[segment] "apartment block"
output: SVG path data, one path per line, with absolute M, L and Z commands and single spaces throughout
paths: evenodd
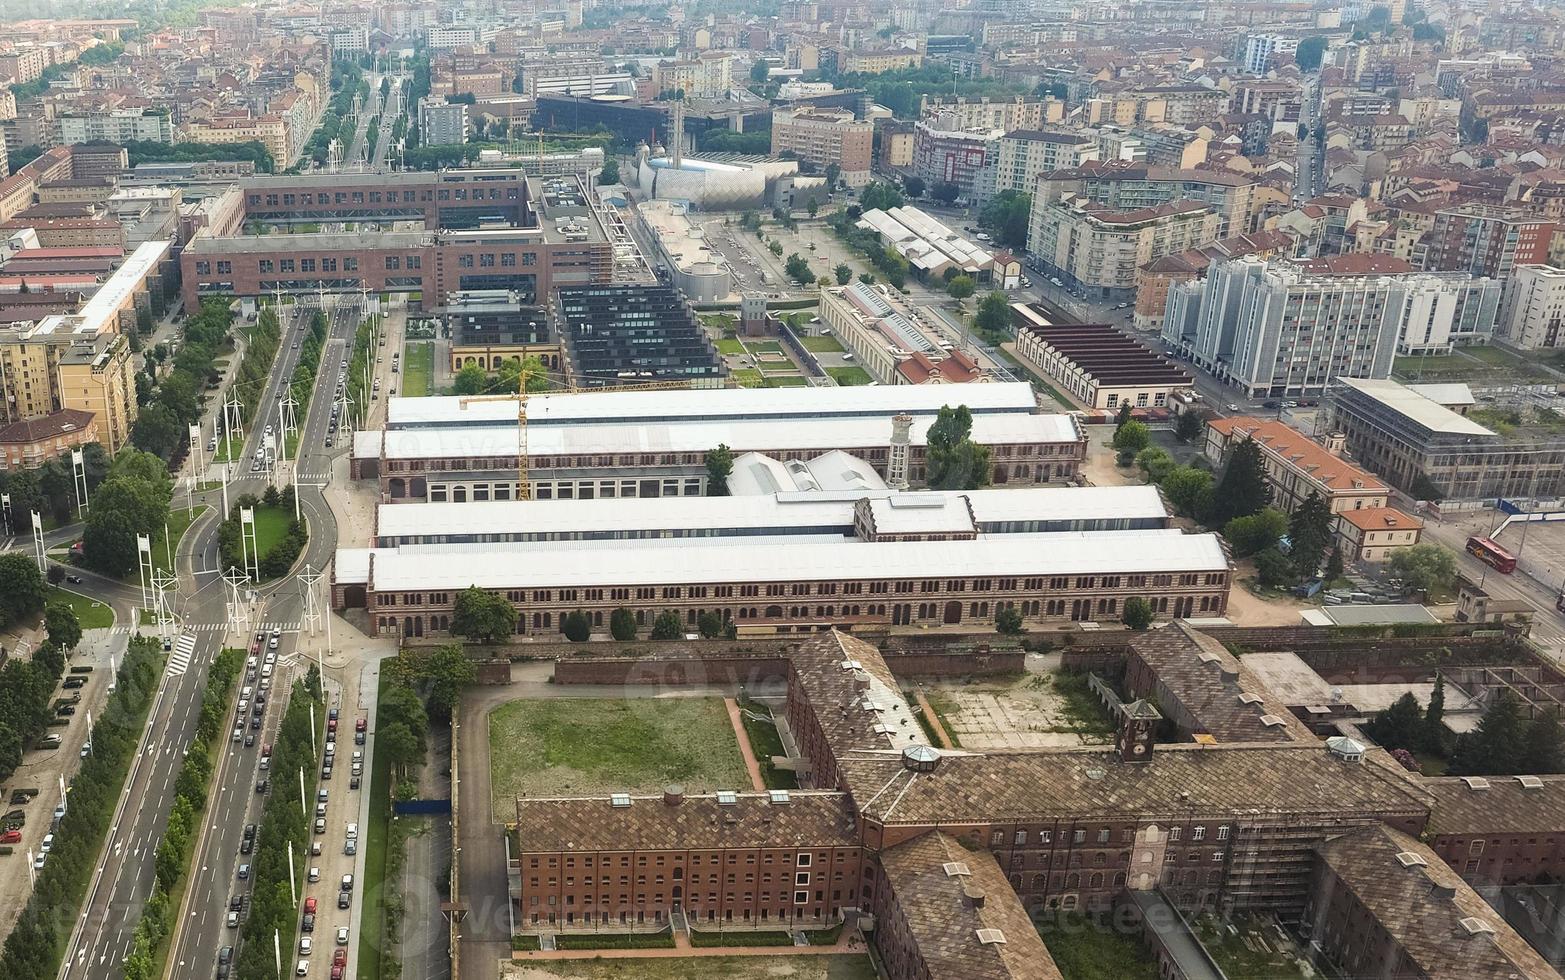
M 995 148 L 994 191 L 999 192 L 1009 190 L 1031 193 L 1034 181 L 1041 174 L 1079 167 L 1084 163 L 1098 159 L 1098 144 L 1091 136 L 1077 133 L 1044 131 L 1033 129 L 1008 130 L 998 141 Z
M 1437 211 L 1429 238 L 1426 268 L 1436 271 L 1457 271 L 1498 279 L 1507 279 L 1518 265 L 1547 264 L 1550 244 L 1557 224 L 1525 208 L 1469 204 Z
M 145 112 L 141 110 L 116 109 L 104 112 L 65 113 L 58 118 L 62 146 L 102 140 L 122 144 L 134 141 L 169 143 L 174 142 L 174 126 L 170 115 L 165 112 Z
M 1220 237 L 1233 237 L 1248 232 L 1254 222 L 1254 182 L 1246 175 L 1216 170 L 1184 170 L 1109 159 L 1100 152 L 1101 162 L 1088 162 L 1076 168 L 1043 175 L 1037 180 L 1034 190 L 1034 206 L 1072 194 L 1119 210 L 1135 210 L 1172 202 L 1196 201 L 1207 205 L 1221 218 Z
M 1507 284 L 1503 309 L 1496 335 L 1508 343 L 1524 349 L 1555 348 L 1565 344 L 1565 270 L 1545 265 L 1519 265 Z
M 1028 250 L 1051 274 L 1103 298 L 1132 299 L 1141 267 L 1163 256 L 1188 250 L 1219 237 L 1221 219 L 1207 205 L 1193 201 L 1176 201 L 1128 211 L 1074 198 L 1051 203 L 1035 196 L 1030 220 Z
M 850 110 L 802 107 L 777 109 L 772 113 L 771 150 L 773 157 L 790 151 L 800 159 L 822 168 L 836 164 L 844 183 L 854 188 L 869 183 L 873 161 L 874 123 L 856 119 Z
M 974 98 L 925 95 L 922 101 L 920 115 L 923 119 L 937 119 L 945 128 L 984 128 L 1009 130 L 1037 130 L 1046 125 L 1063 122 L 1065 104 L 1055 99 L 1037 100 L 1018 96 L 1008 99 Z
M 249 116 L 222 118 L 186 123 L 181 137 L 184 141 L 224 145 L 247 142 L 260 142 L 280 169 L 293 164 L 290 155 L 291 144 L 286 123 L 281 117 L 268 115 L 257 117 Z
M 1162 336 L 1202 369 L 1254 396 L 1318 395 L 1338 377 L 1386 378 L 1398 349 L 1447 349 L 1463 323 L 1472 323 L 1476 332 L 1486 316 L 1491 329 L 1498 303 L 1498 284 L 1488 280 L 1420 275 L 1381 275 L 1246 257 L 1212 265 L 1207 277 L 1170 286 Z
M 971 198 L 980 183 L 978 179 L 1003 132 L 997 129 L 943 129 L 931 122 L 921 121 L 914 126 L 912 170 L 931 186 L 943 183 L 956 184 L 961 196 Z
M 467 142 L 468 128 L 467 105 L 461 102 L 449 103 L 442 97 L 430 96 L 420 100 L 418 107 L 419 117 L 419 133 L 421 142 L 427 145 L 458 145 Z

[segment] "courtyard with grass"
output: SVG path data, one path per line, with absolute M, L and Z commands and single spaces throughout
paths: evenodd
M 1038 923 L 1039 933 L 1065 980 L 1158 980 L 1157 964 L 1137 932 L 1101 925 L 1080 914 L 1062 913 Z
M 520 795 L 575 796 L 605 796 L 612 792 L 656 793 L 669 784 L 680 784 L 691 794 L 725 790 L 746 790 L 750 783 L 725 706 L 720 698 L 599 699 L 569 698 L 509 701 L 489 715 L 489 729 L 492 807 L 497 823 L 515 819 L 515 798 Z
M 793 955 L 774 955 L 658 958 L 565 960 L 513 962 L 505 965 L 502 974 L 505 980 L 555 980 L 560 977 L 575 980 L 622 980 L 628 976 L 640 980 L 876 980 L 877 974 L 868 956 L 843 954 Z
M 409 397 L 422 397 L 432 393 L 430 389 L 432 380 L 434 348 L 431 342 L 406 343 L 402 385 L 402 395 Z
M 856 366 L 846 366 L 844 367 L 830 367 L 826 369 L 828 374 L 836 381 L 839 386 L 860 386 L 872 384 L 873 378 L 863 368 Z

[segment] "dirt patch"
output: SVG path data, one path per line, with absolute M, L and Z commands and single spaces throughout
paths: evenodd
M 1022 749 L 1075 747 L 1108 743 L 1111 739 L 1100 728 L 1083 722 L 1060 687 L 1058 671 L 1049 670 L 1029 674 L 1009 683 L 932 688 L 940 694 L 942 721 L 964 749 Z

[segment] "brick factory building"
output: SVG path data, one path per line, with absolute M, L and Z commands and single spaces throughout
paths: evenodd
M 312 175 L 248 178 L 242 185 L 244 208 L 224 227 L 202 229 L 180 255 L 185 309 L 193 312 L 204 295 L 267 296 L 279 290 L 290 292 L 420 292 L 433 307 L 449 292 L 508 289 L 524 303 L 538 303 L 555 288 L 609 281 L 614 259 L 610 235 L 576 178 L 531 179 L 523 171 L 470 169 L 427 173 Z M 306 225 L 322 222 L 424 222 L 425 230 L 368 230 L 351 233 L 240 234 L 251 222 Z
M 1128 404 L 1137 408 L 1168 408 L 1175 392 L 1190 390 L 1194 380 L 1183 368 L 1108 324 L 1054 324 L 1037 304 L 1014 303 L 1012 307 L 1017 353 L 1090 409 L 1116 410 Z
M 1408 774 L 1384 752 L 1338 736 L 1323 743 L 1296 721 L 1269 722 L 1273 699 L 1216 644 L 1184 623 L 1129 639 L 1129 650 L 1159 692 L 1179 702 L 1177 732 L 1157 734 L 1162 715 L 1145 701 L 1118 704 L 1119 731 L 1115 747 L 994 752 L 941 750 L 928 745 L 897 680 L 876 647 L 833 631 L 804 640 L 787 653 L 787 721 L 799 748 L 788 761 L 807 790 L 758 792 L 712 787 L 654 795 L 516 801 L 512 909 L 523 932 L 560 932 L 607 923 L 662 923 L 683 912 L 695 930 L 709 922 L 805 929 L 845 919 L 863 924 L 891 978 L 1057 978 L 1061 975 L 1032 921 L 1053 911 L 1105 912 L 1126 902 L 1196 912 L 1275 914 L 1302 934 L 1328 966 L 1365 976 L 1500 977 L 1558 980 L 1557 972 L 1443 860 L 1440 851 L 1505 834 L 1559 835 L 1562 812 L 1550 789 L 1520 778 L 1488 804 L 1473 805 L 1489 787 Z M 1515 882 L 1548 866 L 1535 862 L 1496 870 L 1491 881 Z

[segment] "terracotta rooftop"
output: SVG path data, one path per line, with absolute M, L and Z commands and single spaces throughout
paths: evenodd
M 1209 420 L 1209 427 L 1229 438 L 1231 442 L 1240 441 L 1247 436 L 1252 437 L 1266 452 L 1286 461 L 1288 465 L 1301 471 L 1321 487 L 1328 491 L 1389 492 L 1387 485 L 1377 477 L 1331 453 L 1295 429 L 1275 420 L 1240 416 Z
M 1434 808 L 1428 828 L 1428 834 L 1451 836 L 1565 832 L 1565 776 L 1546 775 L 1534 777 L 1499 776 L 1482 778 L 1442 777 L 1426 779 L 1424 785 L 1434 798 Z
M 1372 507 L 1368 508 L 1344 510 L 1337 515 L 1361 530 L 1368 531 L 1397 530 L 1411 530 L 1420 529 L 1425 525 L 1421 519 L 1392 507 Z
M 877 648 L 865 641 L 834 631 L 817 634 L 799 646 L 790 657 L 794 676 L 837 759 L 847 752 L 882 752 L 893 758 L 910 743 L 928 744 L 898 684 Z
M 915 351 L 909 357 L 898 363 L 896 370 L 913 385 L 929 382 L 933 377 L 935 383 L 964 383 L 976 381 L 981 377 L 981 371 L 972 359 L 958 350 L 953 350 L 937 363 L 923 353 Z
M 0 428 L 0 445 L 28 444 L 43 441 L 61 435 L 83 431 L 92 425 L 95 416 L 92 412 L 74 409 L 63 409 L 47 415 L 15 422 Z
M 1415 839 L 1381 824 L 1345 834 L 1318 847 L 1319 858 L 1354 895 L 1366 913 L 1401 947 L 1402 961 L 1412 968 L 1397 971 L 1437 980 L 1492 980 L 1505 977 L 1533 980 L 1557 980 L 1560 976 L 1503 918 L 1433 851 Z
M 993 855 L 983 850 L 970 852 L 953 838 L 936 830 L 881 852 L 880 860 L 906 931 L 913 938 L 928 976 L 983 980 L 1059 980 L 1062 975 Z
M 780 803 L 770 793 L 736 792 L 732 794 L 687 795 L 678 803 L 665 802 L 663 795 L 552 799 L 520 798 L 516 801 L 519 848 L 533 852 L 653 849 L 851 846 L 859 844 L 850 800 L 840 792 L 788 790 Z
M 913 774 L 897 758 L 865 754 L 838 760 L 845 782 L 864 817 L 886 823 L 915 825 L 1141 818 L 1149 820 L 1260 810 L 1344 820 L 1349 815 L 1426 814 L 1430 804 L 1414 779 L 1384 751 L 1372 748 L 1359 763 L 1333 756 L 1320 742 L 1210 746 L 1194 743 L 1156 746 L 1147 762 L 1123 762 L 1113 750 L 1091 749 L 983 755 L 944 751 L 934 772 Z
M 1382 274 L 1402 274 L 1412 272 L 1414 267 L 1406 260 L 1389 255 L 1365 253 L 1347 253 L 1298 261 L 1297 265 L 1303 270 L 1314 275 L 1335 276 L 1358 276 Z
M 1200 726 L 1200 730 L 1221 742 L 1297 742 L 1315 744 L 1318 739 L 1260 681 L 1217 641 L 1177 619 L 1171 626 L 1137 635 L 1131 642 L 1131 657 L 1140 660 L 1155 674 L 1162 689 L 1155 698 L 1168 709 L 1165 699 L 1170 697 Z M 1153 697 L 1154 692 L 1137 691 L 1140 696 Z

